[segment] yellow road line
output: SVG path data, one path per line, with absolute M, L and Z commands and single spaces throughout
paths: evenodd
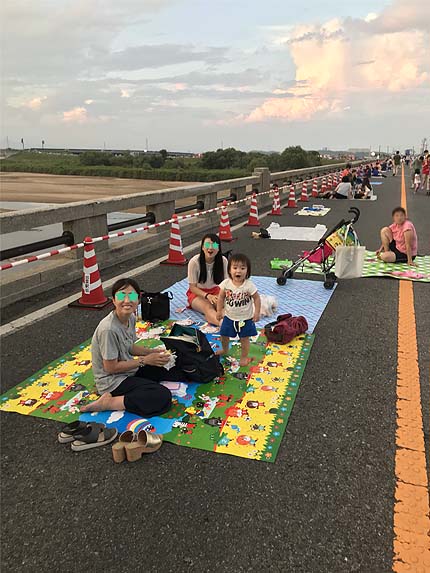
M 397 396 L 397 420 L 395 466 L 396 482 L 394 512 L 394 551 L 393 570 L 397 573 L 430 573 L 430 517 L 429 496 L 421 402 L 420 382 L 413 285 L 412 281 L 399 280 L 398 339 Z M 407 203 L 404 170 L 402 168 L 401 197 L 401 205 L 406 209 Z

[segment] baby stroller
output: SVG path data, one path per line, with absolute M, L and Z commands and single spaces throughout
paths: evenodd
M 324 283 L 324 287 L 329 290 L 333 288 L 337 278 L 335 274 L 332 270 L 335 264 L 335 252 L 337 247 L 344 244 L 354 244 L 357 240 L 357 236 L 352 225 L 357 222 L 360 216 L 359 208 L 351 207 L 348 212 L 353 214 L 353 217 L 349 220 L 342 219 L 332 228 L 327 231 L 320 239 L 315 247 L 310 251 L 305 251 L 301 257 L 289 267 L 284 268 L 281 275 L 277 279 L 278 285 L 285 285 L 288 278 L 292 278 L 296 269 L 303 265 L 305 261 L 316 263 L 320 266 L 325 278 Z

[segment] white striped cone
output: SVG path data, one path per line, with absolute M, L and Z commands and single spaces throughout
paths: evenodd
M 161 262 L 161 264 L 178 265 L 187 265 L 187 260 L 184 255 L 183 251 L 180 228 L 178 219 L 175 213 L 172 217 L 170 239 L 168 257 L 166 260 Z
M 235 240 L 231 232 L 229 217 L 227 207 L 227 202 L 225 199 L 222 204 L 219 229 L 219 236 L 222 241 L 229 242 Z
M 73 302 L 68 306 L 91 308 L 102 308 L 108 304 L 110 304 L 110 300 L 105 295 L 103 289 L 95 252 L 91 236 L 84 239 L 84 255 L 83 266 L 82 289 L 82 294 L 78 301 Z
M 309 200 L 308 194 L 307 191 L 308 184 L 306 180 L 304 180 L 302 184 L 302 186 L 301 195 L 299 200 L 302 202 L 308 202 Z
M 272 208 L 271 215 L 278 216 L 282 215 L 281 214 L 281 208 L 279 190 L 277 186 L 274 190 L 274 194 Z
M 318 181 L 316 178 L 313 180 L 312 191 L 312 197 L 314 198 L 318 197 Z
M 333 187 L 333 182 L 331 173 L 328 177 L 328 182 L 327 187 L 330 191 Z
M 293 184 L 291 184 L 289 194 L 287 206 L 287 208 L 297 208 L 297 205 L 295 195 L 295 185 Z
M 255 192 L 252 196 L 250 208 L 249 218 L 247 224 L 246 222 L 246 226 L 260 226 L 258 211 L 257 200 L 257 199 Z
M 321 187 L 321 193 L 324 194 L 327 192 L 327 186 L 325 178 L 324 177 Z

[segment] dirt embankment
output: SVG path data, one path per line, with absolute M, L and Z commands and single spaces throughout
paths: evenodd
M 0 173 L 1 201 L 44 203 L 65 203 L 125 195 L 135 193 L 165 189 L 171 189 L 176 187 L 193 185 L 197 183 L 174 182 L 153 180 L 143 180 L 116 178 L 73 176 L 67 176 L 27 173 Z M 143 209 L 138 208 L 130 211 L 139 212 Z M 192 202 L 192 199 L 186 199 L 185 203 Z

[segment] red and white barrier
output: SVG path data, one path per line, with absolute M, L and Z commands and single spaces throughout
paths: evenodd
M 293 184 L 291 184 L 289 194 L 287 206 L 287 208 L 297 208 L 297 205 L 295 195 L 295 185 Z
M 219 236 L 221 241 L 230 242 L 235 240 L 231 232 L 229 217 L 227 207 L 227 202 L 225 199 L 222 204 L 219 228 Z
M 182 266 L 187 264 L 187 260 L 184 255 L 183 251 L 180 228 L 177 215 L 173 215 L 172 219 L 171 228 L 169 249 L 168 256 L 166 260 L 161 262 L 161 264 L 171 265 Z
M 82 295 L 78 300 L 69 304 L 70 307 L 86 308 L 91 309 L 101 309 L 111 303 L 110 299 L 105 296 L 103 289 L 99 270 L 93 243 L 90 237 L 84 238 L 84 255 L 83 266 L 82 289 Z
M 279 216 L 283 213 L 281 213 L 281 209 L 280 196 L 278 187 L 274 187 L 274 195 L 273 199 L 271 215 L 274 216 Z
M 252 196 L 248 221 L 245 226 L 260 226 L 259 218 L 257 201 L 257 197 L 255 193 Z
M 312 191 L 312 198 L 317 198 L 318 196 L 318 182 L 316 178 L 314 180 L 313 178 Z
M 308 202 L 309 200 L 308 193 L 307 191 L 308 185 L 306 180 L 304 180 L 302 184 L 302 186 L 301 195 L 299 200 L 302 202 Z

